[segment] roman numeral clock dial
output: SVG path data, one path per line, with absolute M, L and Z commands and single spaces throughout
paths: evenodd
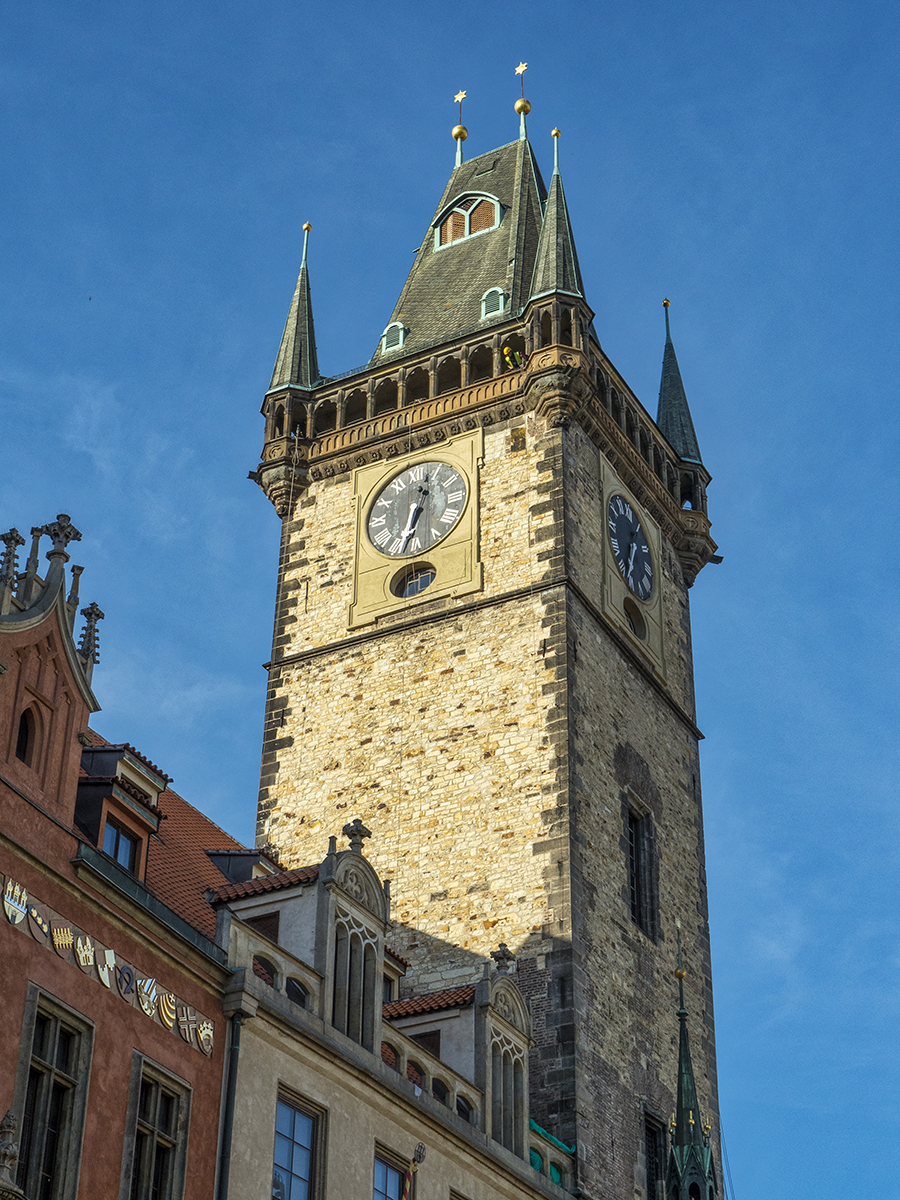
M 367 531 L 370 542 L 383 554 L 399 558 L 419 554 L 427 550 L 448 535 L 458 522 L 466 505 L 467 489 L 463 475 L 447 463 L 433 461 L 413 465 L 400 472 L 382 488 L 376 496 L 367 519 Z
M 607 517 L 609 536 L 615 560 L 627 586 L 633 594 L 644 602 L 652 597 L 654 583 L 652 557 L 643 528 L 630 503 L 620 495 L 613 495 L 608 504 Z

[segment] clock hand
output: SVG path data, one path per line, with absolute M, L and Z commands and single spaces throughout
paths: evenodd
M 423 506 L 417 503 L 411 509 L 408 517 L 407 524 L 401 535 L 404 539 L 402 549 L 405 550 L 406 546 L 413 534 L 417 522 L 423 510 Z

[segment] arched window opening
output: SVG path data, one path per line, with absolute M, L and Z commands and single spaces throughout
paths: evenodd
M 690 1200 L 701 1200 L 701 1195 L 699 1185 L 695 1182 L 690 1184 L 689 1189 L 689 1194 Z
M 549 1167 L 549 1174 L 552 1182 L 556 1183 L 557 1185 L 562 1186 L 563 1184 L 564 1175 L 562 1169 L 558 1163 L 551 1161 Z
M 383 353 L 398 349 L 404 345 L 408 331 L 400 322 L 392 322 L 385 330 L 382 336 L 381 343 L 381 349 Z
M 337 922 L 335 939 L 332 1020 L 334 1027 L 354 1041 L 370 1050 L 374 1049 L 376 960 L 375 945 L 367 931 L 348 918 Z
M 461 1117 L 466 1123 L 473 1123 L 473 1118 L 474 1110 L 472 1106 L 464 1096 L 458 1095 L 456 1101 L 456 1109 L 457 1115 Z
M 252 960 L 252 968 L 254 974 L 270 987 L 274 987 L 277 977 L 277 968 L 270 960 L 260 955 L 255 955 Z
M 407 1061 L 406 1076 L 417 1087 L 422 1088 L 424 1080 L 424 1070 L 420 1065 L 412 1060 Z
M 550 311 L 546 309 L 541 316 L 540 326 L 541 346 L 547 346 L 552 344 L 552 319 Z
M 484 319 L 498 314 L 503 312 L 506 306 L 507 298 L 504 292 L 499 288 L 493 288 L 484 294 L 481 301 L 481 318 Z
M 469 358 L 469 383 L 476 383 L 491 378 L 493 374 L 493 355 L 491 349 L 485 345 L 479 345 L 472 353 Z
M 280 404 L 276 410 L 274 425 L 275 435 L 278 438 L 282 437 L 284 432 L 284 407 Z
M 35 754 L 37 726 L 33 710 L 29 707 L 24 710 L 21 715 L 18 730 L 15 754 L 18 759 L 29 766 L 33 765 Z
M 388 1043 L 383 1041 L 381 1045 L 381 1053 L 382 1061 L 390 1068 L 394 1070 L 398 1070 L 398 1058 L 396 1050 Z
M 398 398 L 397 382 L 392 379 L 382 380 L 375 390 L 375 398 L 374 415 L 377 416 L 397 408 Z
M 460 360 L 455 358 L 447 358 L 440 364 L 437 377 L 437 395 L 459 389 L 461 385 L 461 367 Z
M 499 204 L 492 200 L 478 196 L 466 198 L 458 202 L 442 221 L 437 229 L 436 246 L 445 246 L 460 240 L 492 229 L 499 223 L 500 211 Z
M 524 1157 L 524 1137 L 526 1102 L 524 1088 L 524 1074 L 523 1065 L 520 1059 L 516 1058 L 513 1063 L 512 1096 L 513 1102 L 512 1107 L 513 1137 L 512 1142 L 514 1153 L 520 1157 Z
M 307 413 L 304 406 L 297 404 L 295 407 L 290 430 L 291 436 L 305 438 L 307 426 Z
M 348 396 L 345 406 L 345 413 L 344 424 L 352 424 L 366 419 L 367 413 L 367 400 L 366 393 L 361 389 L 356 389 Z
M 573 345 L 573 331 L 571 310 L 567 308 L 563 310 L 561 319 L 560 336 L 560 344 Z
M 446 1107 L 448 1103 L 448 1090 L 446 1086 L 441 1080 L 434 1078 L 432 1081 L 432 1095 L 434 1099 Z
M 299 1006 L 305 1009 L 309 1007 L 309 993 L 305 986 L 297 979 L 293 978 L 287 978 L 285 985 L 285 991 L 288 998 Z
M 691 474 L 682 474 L 681 478 L 680 497 L 680 504 L 682 508 L 688 508 L 695 509 L 698 507 L 696 494 L 697 490 L 695 477 Z
M 502 349 L 502 357 L 506 370 L 518 370 L 524 365 L 527 357 L 524 338 L 516 333 L 505 340 Z
M 408 404 L 428 399 L 429 395 L 429 375 L 427 369 L 419 367 L 410 372 L 406 381 L 406 403 Z
M 542 1174 L 544 1173 L 544 1160 L 541 1154 L 533 1147 L 530 1148 L 529 1157 L 531 1166 L 538 1172 Z
M 610 397 L 611 413 L 619 426 L 623 431 L 625 427 L 624 420 L 624 407 L 620 396 L 615 388 L 610 388 Z
M 331 431 L 337 428 L 337 410 L 335 404 L 330 401 L 325 401 L 316 409 L 315 413 L 314 424 L 315 434 L 318 434 Z

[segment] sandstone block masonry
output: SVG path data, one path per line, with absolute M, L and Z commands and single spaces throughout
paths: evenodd
M 379 874 L 392 880 L 394 947 L 414 962 L 407 984 L 418 992 L 475 980 L 491 950 L 504 940 L 517 956 L 518 980 L 531 1005 L 535 1039 L 530 1065 L 533 1117 L 568 1145 L 577 1141 L 581 1181 L 602 1195 L 630 1196 L 640 1184 L 644 1114 L 665 1122 L 674 1105 L 677 1057 L 676 991 L 672 974 L 677 921 L 692 971 L 686 983 L 701 1104 L 716 1123 L 716 1098 L 705 878 L 687 591 L 678 556 L 664 534 L 656 568 L 663 615 L 665 674 L 655 668 L 609 604 L 600 449 L 577 422 L 531 413 L 484 430 L 484 451 L 471 492 L 484 585 L 479 593 L 429 603 L 426 595 L 365 630 L 348 629 L 357 524 L 351 472 L 312 482 L 285 522 L 259 806 L 259 838 L 275 843 L 289 867 L 320 860 L 329 835 L 358 815 L 374 834 L 366 850 Z M 630 814 L 643 821 L 648 920 L 635 923 L 629 891 Z

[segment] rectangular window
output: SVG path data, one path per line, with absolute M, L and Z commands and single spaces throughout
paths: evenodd
M 103 851 L 131 873 L 135 872 L 140 841 L 138 837 L 126 831 L 108 819 L 104 831 Z
M 647 1200 L 662 1200 L 665 1175 L 665 1158 L 666 1154 L 665 1131 L 663 1125 L 648 1116 L 645 1120 L 645 1149 L 647 1189 Z
M 277 1102 L 272 1194 L 272 1200 L 313 1200 L 320 1195 L 324 1170 L 324 1113 L 297 1099 L 280 1096 Z
M 28 1054 L 20 1056 L 20 1072 L 25 1065 L 27 1071 L 16 1183 L 32 1200 L 70 1200 L 76 1193 L 91 1050 L 92 1032 L 88 1024 L 36 991 L 29 998 L 33 1021 L 26 1020 Z
M 634 922 L 651 938 L 655 937 L 656 927 L 656 875 L 653 846 L 654 842 L 654 833 L 651 816 L 640 816 L 629 808 L 627 822 L 627 848 L 628 892 L 631 916 Z
M 263 936 L 276 943 L 279 939 L 280 917 L 280 912 L 273 912 L 245 918 L 245 923 Z
M 190 1089 L 186 1083 L 174 1077 L 136 1052 L 133 1060 L 128 1112 L 126 1119 L 127 1138 L 119 1200 L 179 1200 L 183 1196 L 190 1109 Z
M 374 1200 L 401 1200 L 402 1192 L 405 1177 L 398 1169 L 376 1156 L 374 1174 Z

